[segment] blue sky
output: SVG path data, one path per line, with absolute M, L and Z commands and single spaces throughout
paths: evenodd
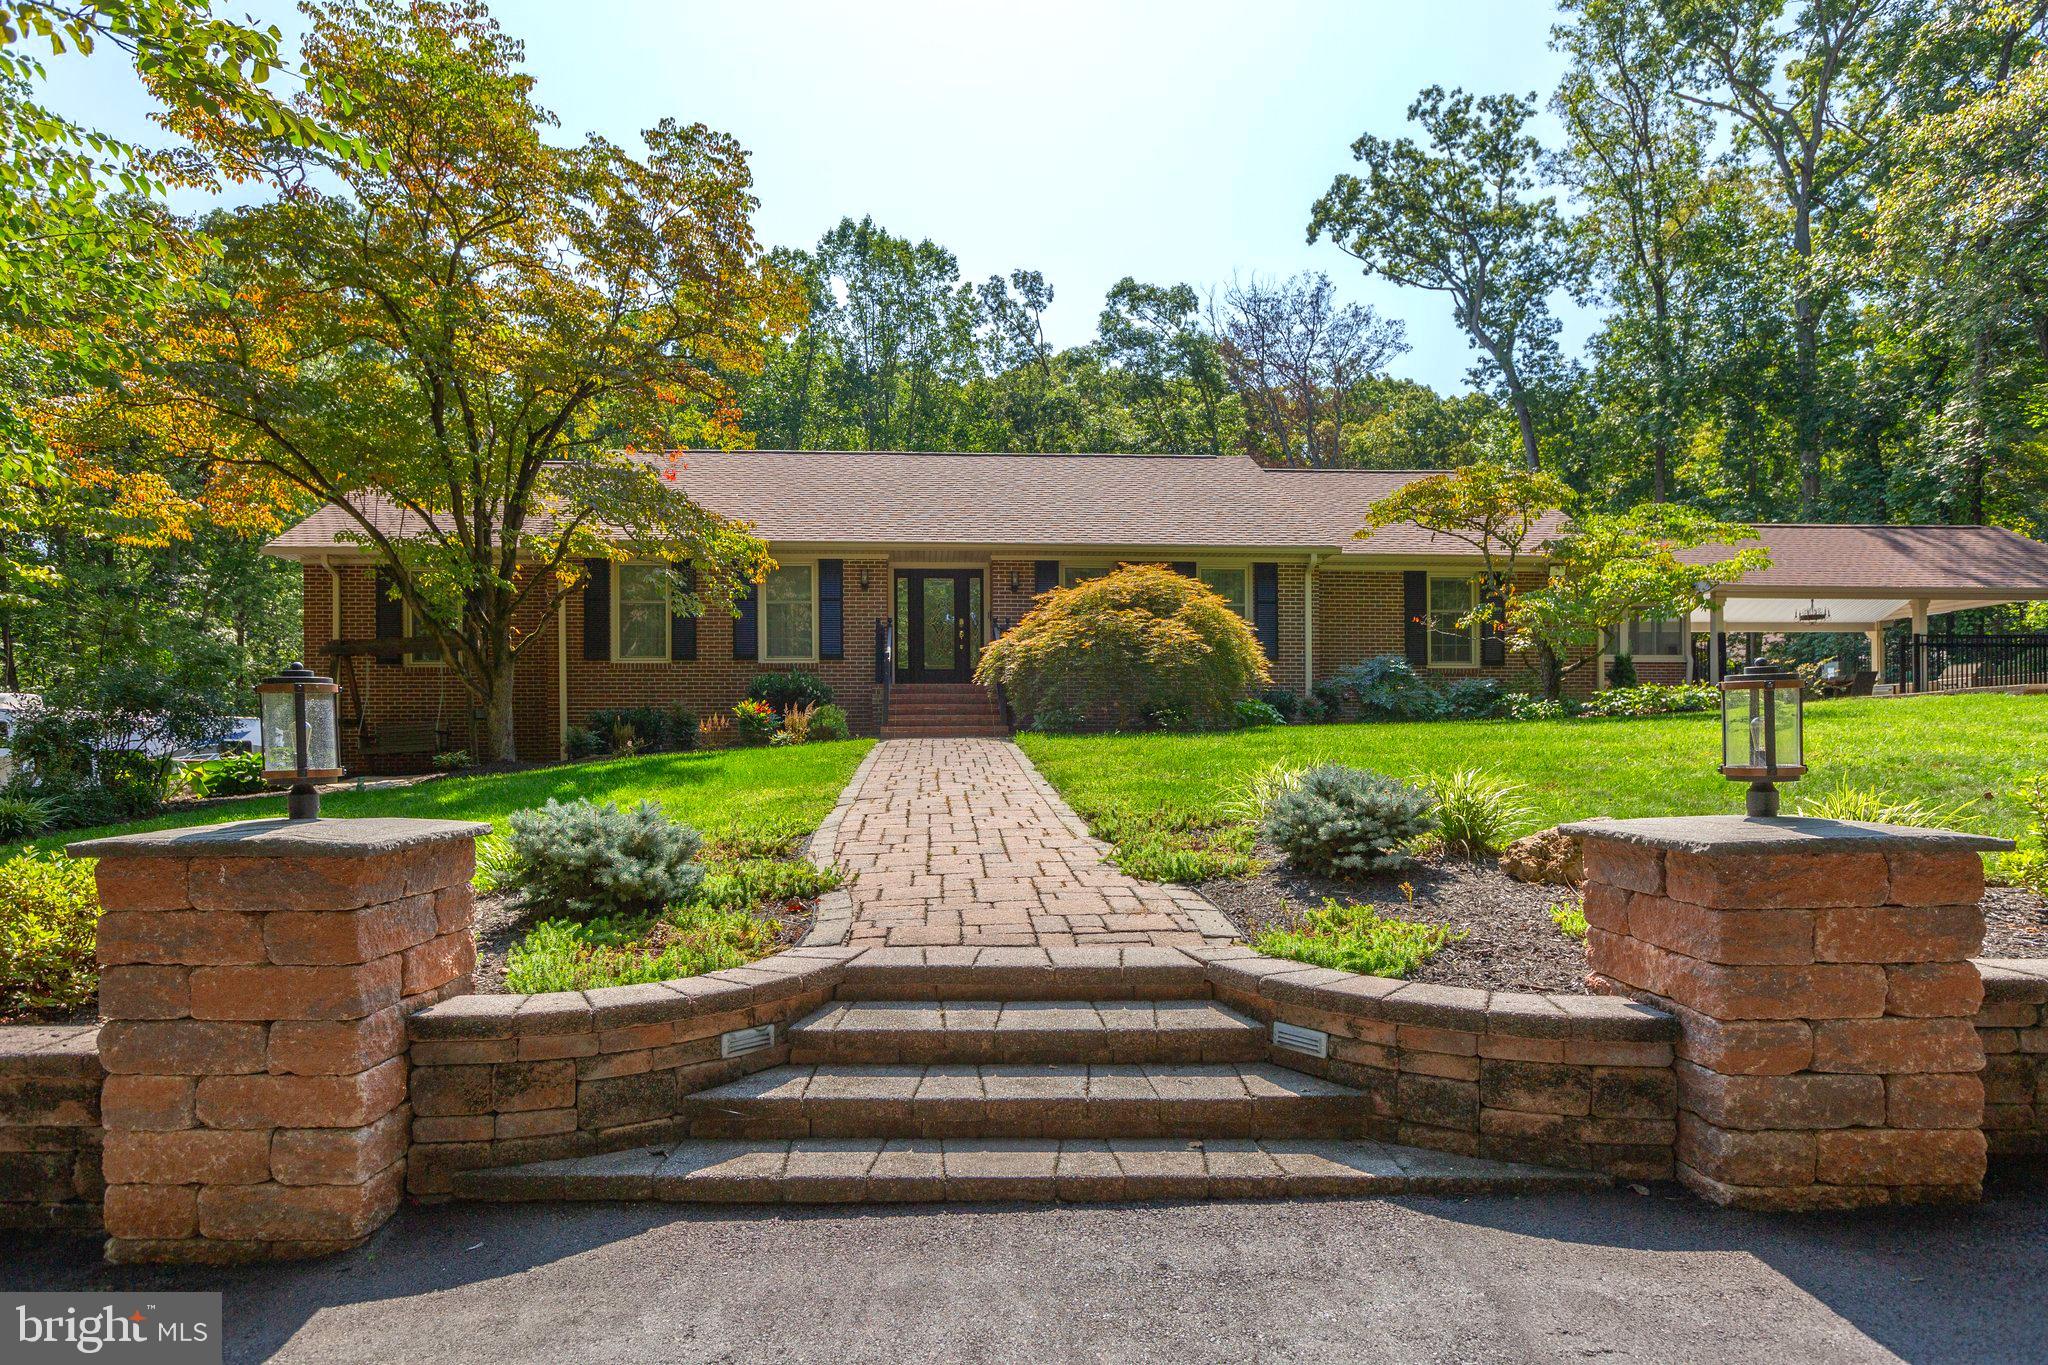
M 895 233 L 930 237 L 952 250 L 971 280 L 1020 266 L 1042 270 L 1057 291 L 1049 326 L 1060 345 L 1088 340 L 1105 290 L 1121 276 L 1211 286 L 1237 274 L 1325 270 L 1353 297 L 1405 322 L 1413 349 L 1394 369 L 1443 389 L 1464 387 L 1471 354 L 1441 297 L 1369 281 L 1334 246 L 1304 242 L 1310 203 L 1350 161 L 1349 144 L 1360 132 L 1398 133 L 1412 95 L 1427 83 L 1549 94 L 1561 66 L 1546 44 L 1553 11 L 1533 0 L 1437 0 L 1433 3 L 1178 0 L 1034 0 L 1030 4 L 873 0 L 869 4 L 678 0 L 494 0 L 493 14 L 525 43 L 541 101 L 559 116 L 565 138 L 593 130 L 624 142 L 665 114 L 730 130 L 753 153 L 764 243 L 807 246 L 842 216 L 868 214 Z M 56 63 L 51 98 L 67 111 L 126 136 L 149 138 L 148 99 L 115 62 Z M 296 31 L 296 12 L 271 0 L 223 4 Z M 1583 340 L 1587 320 L 1561 301 L 1568 347 Z

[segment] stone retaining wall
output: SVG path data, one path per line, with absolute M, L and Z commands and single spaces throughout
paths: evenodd
M 1263 956 L 1247 948 L 1187 950 L 1206 961 L 1217 999 L 1269 1024 L 1276 1019 L 1329 1034 L 1327 1061 L 1274 1047 L 1272 1061 L 1359 1089 L 1375 1119 L 1372 1136 L 1408 1145 L 1545 1165 L 1581 1167 L 1632 1179 L 1670 1178 L 1676 1129 L 1676 1089 L 1673 1067 L 1677 1021 L 1667 1013 L 1629 1000 L 1575 995 L 1492 992 L 1352 974 Z
M 0 1228 L 91 1231 L 100 1228 L 102 1203 L 100 1092 L 102 1074 L 95 1040 L 96 1026 L 0 1026 Z
M 681 1136 L 674 1119 L 681 1096 L 788 1060 L 787 1027 L 829 1000 L 841 966 L 858 948 L 796 948 L 741 968 L 665 983 L 532 995 L 467 995 L 446 1000 L 409 1018 L 412 1124 L 408 1187 L 415 1196 L 445 1196 L 456 1171 L 568 1156 Z M 721 1058 L 722 1035 L 765 1024 L 775 1026 L 774 1046 L 734 1058 Z
M 1992 1155 L 2048 1155 L 2048 959 L 1978 960 L 1984 988 L 1983 1004 L 1974 1021 L 1983 1048 L 1984 1132 Z

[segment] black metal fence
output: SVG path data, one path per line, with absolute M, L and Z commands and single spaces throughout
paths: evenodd
M 2029 685 L 2048 685 L 2048 634 L 2010 634 L 2004 635 L 1909 635 L 1899 642 L 1897 681 L 1912 692 L 1949 691 Z

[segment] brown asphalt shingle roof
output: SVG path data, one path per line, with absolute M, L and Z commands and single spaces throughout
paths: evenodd
M 1810 589 L 1966 595 L 1975 590 L 1993 594 L 2048 595 L 2048 545 L 1997 527 L 1949 525 L 1886 525 L 1772 524 L 1758 526 L 1759 539 L 1772 553 L 1771 567 L 1745 576 L 1732 591 L 1751 596 L 1763 589 L 1782 592 Z M 1729 547 L 1709 547 L 1680 556 L 1697 563 L 1726 554 Z
M 1031 455 L 878 452 L 679 452 L 677 485 L 709 510 L 748 522 L 771 544 L 1098 546 L 1113 548 L 1284 549 L 1378 555 L 1470 555 L 1469 547 L 1412 526 L 1387 528 L 1365 542 L 1352 538 L 1373 501 L 1431 471 L 1273 470 L 1245 458 L 1071 454 Z M 330 547 L 355 527 L 345 512 L 325 507 L 270 543 L 284 553 Z M 403 528 L 402 514 L 387 505 L 372 505 L 372 514 L 386 531 Z
M 1376 557 L 1471 556 L 1470 547 L 1412 526 L 1389 527 L 1364 540 L 1353 538 L 1371 502 L 1431 471 L 1266 469 L 1247 458 L 1078 454 L 1029 455 L 888 452 L 690 451 L 677 453 L 677 484 L 706 508 L 750 523 L 771 545 L 805 543 L 931 546 L 1101 547 L 1105 550 L 1287 550 Z M 1743 580 L 1742 591 L 1823 589 L 2048 595 L 2048 546 L 1997 528 L 1961 526 L 1775 525 L 1758 528 L 1774 565 Z M 272 550 L 288 555 L 342 545 L 355 523 L 341 510 L 328 506 L 271 541 Z M 403 514 L 380 500 L 368 504 L 380 527 L 403 533 Z M 1560 529 L 1562 517 L 1541 525 L 1532 544 Z M 1687 558 L 1717 557 L 1723 550 L 1701 550 Z M 665 466 L 667 455 L 642 457 Z

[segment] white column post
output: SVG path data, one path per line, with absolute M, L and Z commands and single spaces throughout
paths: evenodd
M 1306 699 L 1312 692 L 1314 684 L 1314 624 L 1316 572 L 1321 556 L 1312 554 L 1309 558 L 1304 577 L 1304 675 L 1303 695 Z
M 1914 636 L 1923 642 L 1928 633 L 1928 601 L 1924 599 L 1914 599 L 1911 603 L 1911 628 Z M 1902 686 L 1912 680 L 1903 677 L 1900 681 Z
M 1869 628 L 1866 632 L 1870 658 L 1870 666 L 1876 675 L 1877 681 L 1882 682 L 1885 676 L 1885 662 L 1883 648 L 1884 631 L 1882 625 Z

